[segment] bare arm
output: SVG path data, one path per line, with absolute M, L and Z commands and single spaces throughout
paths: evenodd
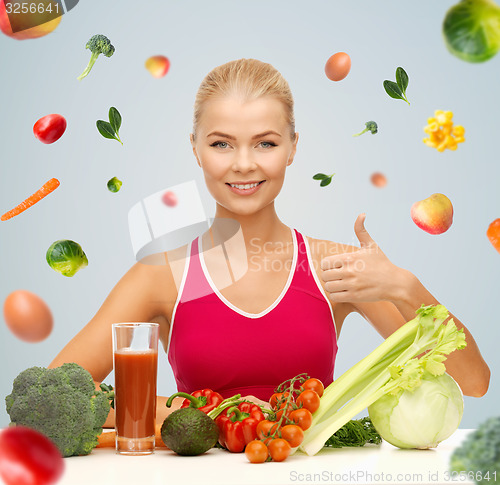
M 112 335 L 111 330 L 112 323 L 125 322 L 139 322 L 160 321 L 160 339 L 165 347 L 168 342 L 169 323 L 177 292 L 175 283 L 168 265 L 151 265 L 136 263 L 121 279 L 113 289 L 96 314 L 84 328 L 66 345 L 50 364 L 50 368 L 59 366 L 67 362 L 75 362 L 89 371 L 97 385 L 104 380 L 113 369 Z M 114 413 L 112 409 L 105 426 L 114 426 Z M 162 401 L 158 405 L 159 419 L 167 409 Z

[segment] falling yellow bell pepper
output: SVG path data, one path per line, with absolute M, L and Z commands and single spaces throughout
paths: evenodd
M 426 145 L 436 149 L 440 152 L 442 152 L 447 148 L 451 150 L 456 150 L 458 143 L 465 142 L 464 134 L 465 130 L 463 126 L 459 125 L 453 126 L 453 112 L 449 111 L 436 110 L 433 117 L 428 118 L 427 122 L 428 124 L 424 128 L 424 132 L 428 134 L 428 138 L 424 138 L 423 141 Z

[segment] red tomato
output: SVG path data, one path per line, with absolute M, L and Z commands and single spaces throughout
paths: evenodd
M 43 143 L 48 144 L 54 143 L 56 141 L 63 135 L 66 129 L 67 123 L 65 118 L 58 114 L 51 114 L 43 117 L 38 120 L 33 127 L 34 136 Z
M 304 437 L 304 433 L 301 427 L 297 425 L 286 425 L 281 428 L 281 437 L 290 443 L 290 447 L 294 448 L 298 446 L 302 443 Z
M 324 386 L 322 382 L 319 379 L 315 378 L 310 378 L 303 383 L 302 386 L 304 390 L 309 389 L 315 391 L 318 395 L 320 397 L 323 395 L 324 391 Z
M 277 422 L 266 420 L 264 420 L 259 422 L 256 429 L 258 439 L 264 439 L 274 432 L 277 428 Z
M 276 409 L 276 408 L 278 401 L 280 401 L 284 400 L 288 397 L 289 393 L 290 392 L 277 392 L 279 393 L 274 393 L 271 397 L 269 401 L 270 404 L 272 409 Z
M 245 454 L 248 459 L 251 463 L 263 463 L 267 460 L 269 453 L 267 446 L 261 441 L 257 440 L 253 440 L 246 445 L 245 450 Z
M 175 193 L 171 191 L 166 191 L 162 196 L 162 202 L 166 205 L 170 207 L 173 207 L 177 205 L 178 201 L 178 199 Z
M 0 475 L 7 485 L 51 485 L 58 481 L 64 470 L 64 462 L 61 454 L 55 444 L 44 435 L 32 429 L 21 426 L 5 428 L 0 434 Z
M 313 413 L 319 408 L 320 404 L 320 396 L 314 391 L 309 389 L 304 391 L 298 396 L 297 401 L 297 405 L 301 406 L 307 409 L 312 413 Z
M 289 443 L 284 439 L 280 438 L 276 438 L 271 441 L 268 446 L 269 452 L 271 457 L 273 461 L 280 462 L 285 460 L 289 455 L 291 451 L 291 447 Z
M 302 428 L 302 430 L 307 430 L 311 426 L 312 422 L 312 413 L 308 409 L 304 408 L 300 408 L 292 411 L 288 417 L 292 421 Z

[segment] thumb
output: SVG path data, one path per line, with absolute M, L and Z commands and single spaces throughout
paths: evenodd
M 366 214 L 362 212 L 357 218 L 354 225 L 354 230 L 362 248 L 365 247 L 376 244 L 369 234 L 364 225 L 364 222 L 366 218 Z

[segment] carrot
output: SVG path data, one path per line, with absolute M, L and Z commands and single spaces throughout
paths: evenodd
M 104 432 L 100 434 L 97 438 L 98 438 L 98 444 L 95 448 L 115 447 L 116 432 L 114 430 L 112 431 Z M 167 448 L 163 441 L 161 437 L 161 425 L 156 425 L 155 434 L 155 447 L 158 448 L 162 447 L 163 448 Z
M 98 439 L 98 443 L 97 448 L 110 447 L 115 447 L 115 445 L 116 431 L 111 431 L 107 432 L 103 432 L 96 438 Z
M 47 182 L 37 191 L 13 209 L 2 215 L 0 218 L 1 221 L 5 221 L 21 213 L 55 190 L 60 184 L 59 180 L 52 178 Z

